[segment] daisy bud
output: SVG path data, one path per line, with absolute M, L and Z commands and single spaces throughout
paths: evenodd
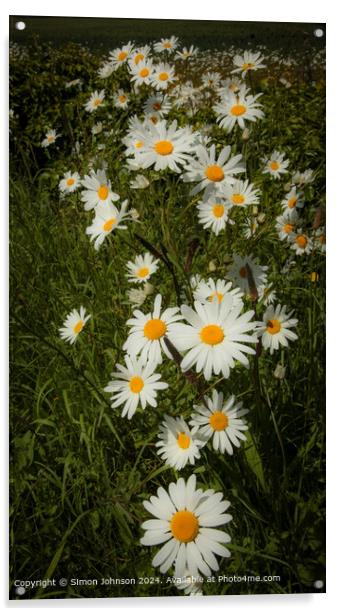
M 211 272 L 212 272 L 216 271 L 217 267 L 216 266 L 215 261 L 211 260 L 209 263 L 208 267 L 208 271 Z
M 265 219 L 265 213 L 260 213 L 257 218 L 257 220 L 259 223 L 263 223 Z
M 150 283 L 146 282 L 144 286 L 144 292 L 146 296 L 151 295 L 154 291 L 154 285 L 153 285 Z
M 133 181 L 130 182 L 130 187 L 136 189 L 143 189 L 147 188 L 150 184 L 149 180 L 144 176 L 140 174 L 138 174 Z
M 291 186 L 292 186 L 290 182 L 287 182 L 284 186 L 284 190 L 288 192 L 289 190 L 290 192 Z
M 242 133 L 242 140 L 247 141 L 249 139 L 250 133 L 250 132 L 248 128 L 245 128 Z
M 274 373 L 274 377 L 278 379 L 282 379 L 285 378 L 286 369 L 282 364 L 278 363 L 275 369 Z
M 134 208 L 133 207 L 130 211 L 130 214 L 133 220 L 137 220 L 140 216 L 138 210 L 137 210 Z
M 252 213 L 255 217 L 258 213 L 258 208 L 255 204 L 252 208 Z
M 127 293 L 129 301 L 133 304 L 133 307 L 140 306 L 145 302 L 146 296 L 145 291 L 140 289 L 132 289 Z

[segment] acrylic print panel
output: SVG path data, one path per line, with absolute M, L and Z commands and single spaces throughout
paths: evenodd
M 11 424 L 10 597 L 14 600 L 153 596 L 312 593 L 325 591 L 324 517 L 325 166 L 324 162 L 325 24 L 226 22 L 36 17 L 10 17 L 10 52 Z

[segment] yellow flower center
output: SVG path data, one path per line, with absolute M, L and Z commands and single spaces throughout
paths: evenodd
M 159 111 L 161 108 L 161 103 L 157 102 L 155 103 L 154 103 L 152 107 L 153 107 L 154 110 Z
M 294 227 L 293 224 L 289 223 L 288 223 L 284 225 L 283 230 L 284 232 L 288 234 L 292 232 Z
M 111 231 L 113 227 L 116 222 L 116 218 L 112 218 L 106 221 L 103 225 L 103 230 L 107 232 Z
M 104 200 L 106 200 L 108 196 L 109 192 L 108 186 L 106 185 L 101 185 L 97 192 L 99 199 Z
M 164 44 L 163 42 L 163 47 L 167 49 L 168 49 L 172 48 L 172 44 L 169 42 L 165 42 Z
M 167 328 L 165 322 L 160 319 L 150 319 L 144 326 L 144 335 L 150 340 L 157 340 L 163 336 L 166 332 Z
M 219 325 L 212 324 L 206 326 L 201 329 L 200 333 L 200 337 L 203 343 L 214 346 L 220 343 L 224 340 L 224 333 L 222 329 Z
M 292 209 L 293 208 L 294 208 L 297 202 L 297 198 L 296 197 L 292 197 L 294 198 L 289 199 L 288 204 L 288 208 Z
M 254 68 L 255 65 L 252 63 L 244 63 L 242 67 L 243 70 L 248 70 Z
M 129 384 L 130 388 L 130 390 L 134 393 L 138 393 L 142 390 L 144 386 L 144 382 L 142 378 L 138 376 L 133 376 L 130 380 Z
M 272 319 L 267 322 L 267 329 L 266 327 L 267 332 L 271 334 L 272 335 L 277 334 L 281 329 L 281 325 L 280 321 L 276 319 Z
M 127 57 L 127 52 L 123 51 L 121 51 L 118 56 L 118 58 L 120 61 L 124 61 Z
M 144 59 L 144 54 L 140 53 L 139 53 L 135 56 L 134 61 L 134 63 L 137 65 L 140 61 Z
M 67 186 L 72 186 L 75 182 L 76 181 L 72 178 L 68 178 L 66 182 Z
M 55 137 L 51 135 L 47 137 L 47 141 L 50 143 L 54 141 L 55 139 Z
M 139 75 L 143 78 L 148 76 L 150 72 L 148 68 L 144 67 L 146 68 L 141 69 L 141 72 L 140 70 Z
M 320 243 L 321 244 L 325 244 L 326 242 L 326 238 L 325 234 L 320 234 L 318 238 L 318 239 Z
M 215 182 L 219 182 L 223 180 L 224 178 L 224 172 L 222 168 L 218 165 L 211 165 L 206 168 L 205 173 L 206 177 L 211 181 Z
M 245 198 L 242 194 L 236 193 L 232 195 L 232 200 L 233 204 L 237 205 L 241 205 L 244 203 L 245 199 Z
M 216 291 L 209 297 L 209 300 L 211 303 L 216 296 L 219 304 L 221 302 L 224 296 L 225 295 Z
M 183 432 L 182 432 L 178 434 L 177 440 L 178 446 L 182 449 L 188 449 L 190 445 L 190 440 L 191 440 L 189 436 Z
M 161 140 L 161 141 L 156 142 L 154 146 L 154 150 L 159 154 L 163 156 L 170 155 L 173 151 L 174 147 L 172 143 L 169 141 L 165 140 Z
M 98 98 L 96 98 L 93 103 L 95 105 L 93 106 L 98 106 L 102 103 L 102 99 Z
M 274 161 L 272 163 L 271 161 L 270 168 L 274 171 L 275 171 L 279 169 L 279 165 L 278 162 Z
M 135 142 L 135 147 L 138 149 L 142 147 L 144 143 L 145 142 L 140 141 L 136 141 L 138 142 Z
M 246 111 L 246 107 L 244 105 L 240 104 L 235 104 L 230 110 L 231 114 L 235 116 L 239 116 L 243 115 Z
M 239 275 L 243 278 L 247 278 L 247 270 L 245 266 L 241 267 L 239 271 Z
M 75 334 L 79 334 L 82 330 L 84 326 L 84 322 L 83 320 L 79 320 L 75 326 L 74 325 L 73 331 Z
M 137 273 L 137 277 L 141 278 L 145 278 L 149 273 L 149 268 L 147 267 L 143 267 L 139 269 Z
M 228 427 L 229 421 L 227 415 L 220 411 L 216 411 L 210 416 L 209 421 L 211 428 L 216 431 L 221 431 Z
M 302 235 L 298 235 L 295 240 L 296 242 L 300 248 L 305 248 L 307 244 L 307 240 L 306 236 Z
M 186 543 L 190 542 L 194 540 L 198 534 L 199 530 L 199 525 L 198 520 L 194 514 L 190 511 L 182 510 L 177 512 L 172 516 L 170 524 L 170 529 L 174 538 L 181 542 Z
M 126 102 L 127 98 L 126 95 L 123 94 L 119 96 L 119 102 L 123 103 Z
M 161 72 L 159 75 L 159 80 L 164 81 L 168 80 L 169 76 L 170 75 L 166 72 Z
M 216 218 L 219 218 L 223 216 L 225 208 L 224 207 L 222 204 L 215 204 L 213 207 L 213 213 Z

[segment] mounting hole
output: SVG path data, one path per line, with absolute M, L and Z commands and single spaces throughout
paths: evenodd
M 323 588 L 324 587 L 324 583 L 323 580 L 316 580 L 314 583 L 314 587 L 319 590 Z
M 17 30 L 21 30 L 21 31 L 25 29 L 26 27 L 26 23 L 22 21 L 20 21 L 15 23 L 15 26 Z
M 316 38 L 320 38 L 324 35 L 324 31 L 320 28 L 318 28 L 314 30 L 314 36 L 318 37 Z

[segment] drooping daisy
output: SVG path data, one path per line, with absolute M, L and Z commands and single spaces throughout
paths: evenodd
M 187 60 L 187 59 L 196 55 L 197 55 L 198 51 L 199 51 L 197 47 L 194 47 L 194 44 L 189 47 L 191 48 L 183 47 L 182 51 L 178 50 L 175 55 L 175 59 Z
M 78 172 L 73 172 L 69 171 L 64 174 L 64 177 L 60 180 L 59 184 L 59 188 L 60 192 L 65 193 L 71 193 L 73 192 L 79 187 L 80 183 L 80 176 Z
M 87 101 L 84 106 L 86 111 L 90 113 L 96 111 L 99 107 L 103 106 L 105 97 L 105 90 L 101 90 L 99 93 L 97 90 L 92 93 L 90 97 Z
M 241 442 L 246 440 L 244 433 L 248 428 L 247 424 L 240 418 L 249 413 L 248 409 L 243 409 L 242 402 L 236 402 L 234 394 L 225 401 L 222 393 L 213 388 L 211 398 L 207 397 L 204 398 L 205 404 L 194 405 L 195 413 L 189 423 L 195 428 L 208 440 L 212 439 L 212 445 L 214 450 L 223 453 L 233 454 L 233 447 L 240 447 Z
M 81 305 L 79 312 L 75 309 L 70 312 L 67 316 L 62 328 L 59 329 L 60 337 L 65 340 L 71 344 L 74 344 L 79 334 L 83 329 L 86 323 L 91 317 L 91 315 L 86 316 L 86 312 L 85 308 Z
M 157 94 L 149 97 L 146 101 L 143 107 L 144 113 L 147 115 L 151 115 L 157 113 L 162 117 L 167 114 L 171 109 L 171 103 L 169 99 L 168 95 Z
M 157 271 L 158 267 L 159 259 L 154 259 L 152 255 L 148 251 L 144 254 L 138 255 L 135 259 L 135 261 L 128 261 L 127 266 L 129 273 L 127 276 L 128 280 L 132 282 L 142 283 L 149 279 L 151 275 Z
M 227 293 L 232 297 L 234 307 L 243 303 L 243 292 L 238 288 L 233 288 L 232 283 L 222 279 L 219 279 L 215 282 L 211 277 L 207 282 L 203 280 L 198 281 L 193 293 L 194 299 L 203 303 L 211 303 L 216 296 L 220 304 Z
M 134 189 L 138 189 L 138 190 L 147 188 L 151 185 L 149 181 L 145 176 L 141 174 L 137 174 L 134 179 L 130 181 L 130 187 Z
M 249 286 L 247 270 L 247 264 L 249 267 L 253 277 L 256 288 L 267 284 L 267 274 L 268 266 L 262 266 L 258 264 L 258 259 L 254 259 L 252 254 L 243 256 L 233 253 L 233 263 L 229 269 L 226 277 L 234 282 L 235 285 L 239 287 L 244 293 L 249 294 L 250 290 Z
M 292 177 L 292 183 L 300 187 L 313 182 L 315 178 L 314 172 L 312 169 L 308 169 L 303 172 L 299 172 L 299 171 L 295 172 L 293 176 Z
M 255 311 L 248 311 L 242 315 L 243 304 L 234 305 L 233 295 L 226 294 L 220 303 L 216 297 L 211 303 L 202 304 L 196 300 L 195 305 L 195 311 L 185 304 L 181 308 L 182 315 L 189 324 L 178 323 L 174 327 L 174 345 L 181 351 L 188 351 L 181 363 L 181 368 L 185 372 L 195 365 L 198 373 L 203 372 L 205 379 L 209 381 L 213 374 L 222 374 L 225 378 L 229 377 L 230 371 L 235 365 L 235 360 L 240 361 L 243 365 L 248 366 L 249 362 L 245 354 L 254 354 L 255 350 L 243 343 L 255 343 L 257 339 L 253 333 L 245 333 L 254 330 L 254 323 L 250 321 Z
M 196 576 L 190 575 L 189 571 L 186 571 L 183 578 L 175 578 L 174 583 L 178 590 L 183 590 L 185 595 L 196 596 L 202 596 L 203 594 L 202 587 L 205 579 L 201 576 Z
M 257 101 L 262 94 L 260 93 L 254 96 L 250 94 L 249 95 L 247 90 L 242 90 L 236 94 L 231 92 L 212 107 L 218 116 L 217 119 L 218 124 L 229 133 L 233 130 L 235 123 L 239 125 L 241 129 L 245 129 L 245 121 L 255 122 L 255 121 L 264 117 L 264 113 L 260 107 L 262 107 Z
M 196 460 L 200 458 L 200 448 L 205 445 L 205 441 L 195 434 L 195 430 L 190 429 L 182 417 L 178 418 L 173 418 L 165 414 L 158 436 L 160 440 L 156 442 L 156 447 L 161 458 L 170 466 L 178 470 L 184 468 L 188 463 L 194 465 Z
M 244 79 L 249 71 L 255 71 L 261 68 L 265 68 L 265 64 L 262 64 L 264 58 L 260 52 L 254 53 L 250 51 L 245 51 L 243 55 L 236 55 L 233 60 L 234 64 L 237 68 L 231 71 L 231 74 L 239 73 L 240 71 L 242 79 Z
M 154 67 L 154 72 L 152 77 L 151 84 L 156 90 L 164 90 L 168 88 L 169 84 L 173 83 L 176 79 L 175 74 L 175 69 L 168 64 L 160 64 Z
M 154 51 L 158 53 L 165 51 L 169 53 L 173 52 L 177 47 L 178 45 L 178 37 L 174 36 L 169 37 L 171 38 L 161 38 L 160 42 L 158 42 L 154 44 Z
M 115 108 L 125 109 L 128 107 L 129 101 L 129 97 L 127 93 L 122 89 L 118 89 L 117 93 L 113 96 L 113 100 Z
M 130 212 L 127 211 L 128 201 L 126 200 L 122 203 L 120 211 L 111 203 L 104 204 L 100 203 L 95 210 L 95 217 L 91 225 L 86 228 L 86 234 L 91 235 L 90 239 L 91 241 L 95 240 L 94 246 L 96 251 L 105 240 L 106 236 L 116 229 L 126 229 L 126 226 L 121 224 L 124 221 L 130 219 Z
M 51 129 L 46 132 L 46 134 L 45 139 L 41 142 L 41 146 L 46 148 L 55 143 L 56 139 L 61 136 L 58 134 L 57 133 L 55 129 Z
M 289 164 L 289 160 L 284 158 L 286 154 L 274 151 L 269 158 L 263 158 L 264 166 L 263 173 L 269 173 L 270 177 L 274 179 L 280 179 L 280 176 L 288 172 L 287 168 Z
M 292 233 L 294 233 L 296 229 L 296 225 L 298 224 L 299 218 L 297 211 L 295 210 L 285 210 L 284 214 L 276 218 L 276 224 L 275 226 L 277 230 L 280 239 L 283 240 L 289 239 Z
M 184 182 L 195 182 L 198 184 L 192 189 L 190 194 L 194 195 L 204 189 L 204 199 L 209 197 L 212 192 L 218 191 L 220 194 L 225 191 L 228 186 L 234 184 L 235 180 L 234 175 L 245 172 L 245 166 L 242 160 L 242 155 L 239 154 L 230 158 L 231 150 L 230 146 L 224 147 L 216 159 L 216 152 L 215 143 L 207 149 L 203 146 L 198 146 L 195 152 L 197 159 L 192 158 L 186 169 L 187 169 L 182 178 Z
M 289 237 L 290 244 L 290 248 L 299 256 L 303 255 L 307 255 L 311 253 L 313 249 L 313 242 L 311 238 L 307 234 L 302 231 L 302 229 L 298 229 L 297 232 L 292 232 Z
M 143 145 L 140 149 L 138 155 L 138 162 L 142 168 L 154 167 L 156 171 L 163 170 L 168 167 L 173 171 L 180 173 L 181 169 L 178 165 L 184 165 L 190 157 L 190 153 L 193 148 L 193 135 L 188 127 L 181 128 L 177 128 L 177 121 L 175 120 L 167 127 L 166 120 L 162 120 L 155 126 L 151 124 L 148 129 L 144 134 Z
M 123 46 L 124 47 L 117 48 L 110 52 L 109 57 L 112 64 L 115 70 L 117 70 L 123 65 L 127 62 L 133 50 L 133 46 L 130 42 Z
M 85 210 L 88 211 L 97 207 L 101 204 L 106 205 L 119 200 L 119 195 L 115 193 L 111 189 L 111 183 L 107 178 L 105 170 L 101 169 L 95 171 L 91 170 L 89 175 L 85 175 L 84 179 L 80 182 L 85 189 L 81 193 L 81 199 L 84 203 Z
M 160 381 L 162 375 L 154 372 L 156 365 L 150 362 L 145 364 L 141 359 L 137 359 L 133 356 L 125 355 L 125 366 L 120 364 L 116 364 L 117 371 L 110 375 L 114 378 L 104 389 L 104 391 L 111 393 L 112 409 L 124 404 L 121 416 L 130 419 L 134 415 L 139 404 L 144 410 L 147 405 L 157 407 L 157 392 L 168 387 L 167 383 Z
M 141 354 L 141 359 L 145 362 L 149 360 L 158 364 L 162 363 L 162 350 L 168 358 L 173 359 L 164 341 L 164 336 L 168 337 L 171 342 L 173 342 L 173 332 L 176 321 L 182 320 L 178 307 L 168 308 L 161 312 L 162 295 L 158 294 L 155 299 L 153 311 L 145 315 L 140 311 L 136 310 L 133 314 L 135 316 L 127 321 L 127 325 L 131 326 L 129 335 L 122 348 L 130 355 L 133 354 L 137 355 Z
M 244 181 L 240 180 L 236 180 L 233 185 L 226 188 L 226 194 L 231 205 L 239 207 L 245 207 L 251 205 L 255 205 L 259 203 L 259 199 L 260 191 L 254 188 L 254 185 L 247 180 Z
M 257 329 L 257 333 L 261 338 L 263 349 L 270 349 L 270 354 L 279 349 L 280 345 L 287 347 L 288 345 L 288 340 L 294 341 L 298 338 L 297 334 L 290 329 L 296 326 L 299 321 L 295 318 L 291 318 L 294 311 L 288 312 L 286 306 L 282 306 L 279 304 L 276 308 L 272 305 L 269 306 L 265 312 L 263 318 L 263 322 L 258 324 Z
M 176 483 L 170 483 L 168 492 L 160 486 L 157 491 L 157 496 L 152 496 L 149 501 L 143 501 L 144 508 L 154 517 L 141 525 L 146 532 L 141 539 L 141 545 L 149 546 L 165 544 L 157 553 L 152 561 L 152 566 L 160 568 L 161 573 L 167 572 L 174 563 L 175 578 L 183 578 L 188 569 L 195 578 L 199 571 L 206 576 L 219 569 L 219 564 L 214 554 L 224 557 L 230 557 L 230 552 L 223 544 L 230 542 L 230 536 L 225 532 L 214 528 L 228 523 L 233 517 L 226 512 L 231 502 L 223 500 L 223 494 L 210 489 L 204 491 L 196 488 L 196 475 L 191 475 L 186 483 L 183 478 L 179 478 Z
M 325 227 L 323 226 L 324 227 L 319 227 L 315 233 L 313 240 L 314 245 L 317 249 L 323 253 L 327 252 L 326 251 L 326 236 Z
M 226 223 L 233 224 L 235 223 L 229 217 L 231 210 L 231 205 L 227 200 L 217 196 L 200 201 L 197 205 L 199 222 L 203 225 L 204 228 L 209 228 L 217 235 L 226 228 Z
M 282 207 L 285 213 L 293 213 L 298 209 L 302 208 L 304 204 L 303 201 L 303 195 L 297 191 L 294 185 L 289 192 L 285 196 L 285 197 L 281 202 Z
M 98 70 L 97 72 L 100 79 L 106 79 L 109 77 L 110 77 L 114 70 L 114 67 L 111 62 L 105 62 Z
M 150 85 L 153 73 L 153 65 L 152 60 L 142 60 L 137 65 L 135 64 L 130 65 L 131 80 L 136 86 L 140 86 L 144 84 L 147 85 Z

